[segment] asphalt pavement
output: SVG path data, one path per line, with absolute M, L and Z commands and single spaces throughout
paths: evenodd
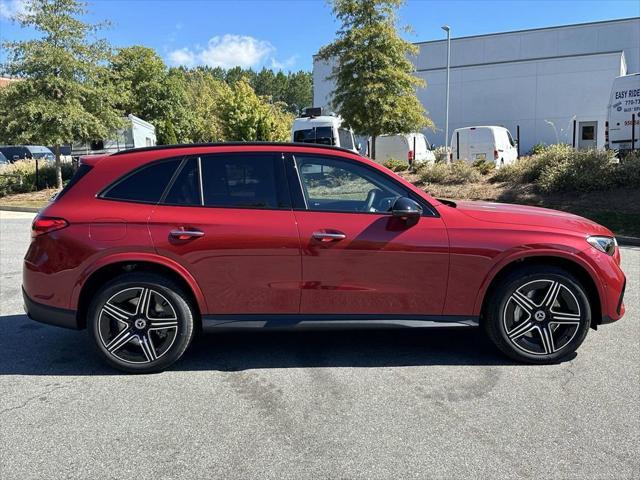
M 90 348 L 88 334 L 46 326 L 25 318 L 20 291 L 22 257 L 28 245 L 31 214 L 0 212 L 0 476 L 3 480 L 52 478 L 103 479 L 256 478 L 265 479 L 534 478 L 619 479 L 640 477 L 640 248 L 622 249 L 623 266 L 628 278 L 626 317 L 590 333 L 575 357 L 556 366 L 517 365 L 499 354 L 479 331 L 438 329 L 371 332 L 247 333 L 207 335 L 197 340 L 177 365 L 162 374 L 136 376 L 121 374 L 105 366 Z

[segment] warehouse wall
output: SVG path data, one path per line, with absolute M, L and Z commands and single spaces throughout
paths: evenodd
M 515 137 L 517 124 L 521 129 L 521 151 L 525 152 L 538 142 L 553 143 L 557 142 L 554 128 L 545 122 L 554 122 L 560 142 L 571 142 L 573 115 L 577 121 L 598 121 L 598 147 L 604 144 L 604 125 L 612 80 L 617 76 L 640 71 L 640 18 L 452 39 L 451 59 L 450 132 L 457 127 L 477 125 L 503 125 L 510 129 Z M 418 90 L 418 95 L 436 125 L 436 131 L 425 131 L 431 141 L 439 145 L 444 145 L 446 41 L 432 41 L 418 44 L 420 51 L 415 61 L 418 75 L 427 81 L 427 88 Z M 314 105 L 329 107 L 333 85 L 327 78 L 331 74 L 332 66 L 324 62 L 314 61 Z

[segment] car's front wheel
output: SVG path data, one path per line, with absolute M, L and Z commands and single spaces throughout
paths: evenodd
M 503 278 L 495 287 L 484 314 L 483 324 L 488 335 L 495 345 L 508 356 L 519 361 L 541 364 L 557 362 L 576 350 L 584 340 L 591 325 L 591 308 L 585 289 L 577 279 L 569 272 L 553 266 L 528 266 L 515 271 Z
M 194 310 L 187 297 L 180 287 L 162 276 L 148 273 L 127 273 L 116 278 L 102 287 L 95 296 L 89 307 L 87 321 L 92 339 L 98 350 L 109 364 L 121 370 L 132 373 L 148 373 L 162 371 L 180 358 L 192 340 L 194 325 Z

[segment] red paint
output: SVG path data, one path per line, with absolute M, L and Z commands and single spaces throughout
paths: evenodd
M 590 235 L 612 235 L 608 229 L 577 216 L 533 207 L 467 202 L 460 202 L 457 208 L 447 206 L 374 162 L 342 150 L 288 145 L 220 145 L 151 150 L 83 160 L 94 168 L 61 198 L 44 209 L 25 259 L 23 283 L 29 297 L 46 305 L 75 310 L 85 281 L 102 267 L 119 262 L 151 262 L 174 270 L 190 287 L 202 314 L 231 313 L 353 313 L 460 315 L 478 315 L 491 280 L 511 262 L 534 256 L 558 257 L 575 263 L 590 275 L 597 287 L 603 316 L 620 319 L 617 307 L 624 280 L 618 252 L 613 258 L 592 248 L 584 239 Z M 438 216 L 423 217 L 412 228 L 386 214 L 159 206 L 99 199 L 96 195 L 105 187 L 137 167 L 158 159 L 212 153 L 260 151 L 284 153 L 311 153 L 340 157 L 363 163 L 390 176 L 431 205 Z M 202 231 L 204 236 L 197 238 L 170 237 L 169 231 L 177 229 Z M 45 232 L 44 217 L 62 219 L 69 225 Z M 313 239 L 314 232 L 344 233 L 345 239 Z

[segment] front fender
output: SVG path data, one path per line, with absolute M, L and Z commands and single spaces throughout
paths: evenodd
M 550 257 L 557 258 L 569 261 L 580 267 L 589 275 L 597 289 L 603 313 L 608 311 L 607 298 L 605 290 L 606 286 L 600 281 L 595 269 L 584 257 L 581 250 L 563 245 L 545 246 L 543 247 L 530 245 L 503 252 L 485 277 L 476 296 L 473 313 L 475 315 L 480 315 L 483 303 L 489 287 L 498 274 L 506 268 L 516 262 L 534 257 Z

